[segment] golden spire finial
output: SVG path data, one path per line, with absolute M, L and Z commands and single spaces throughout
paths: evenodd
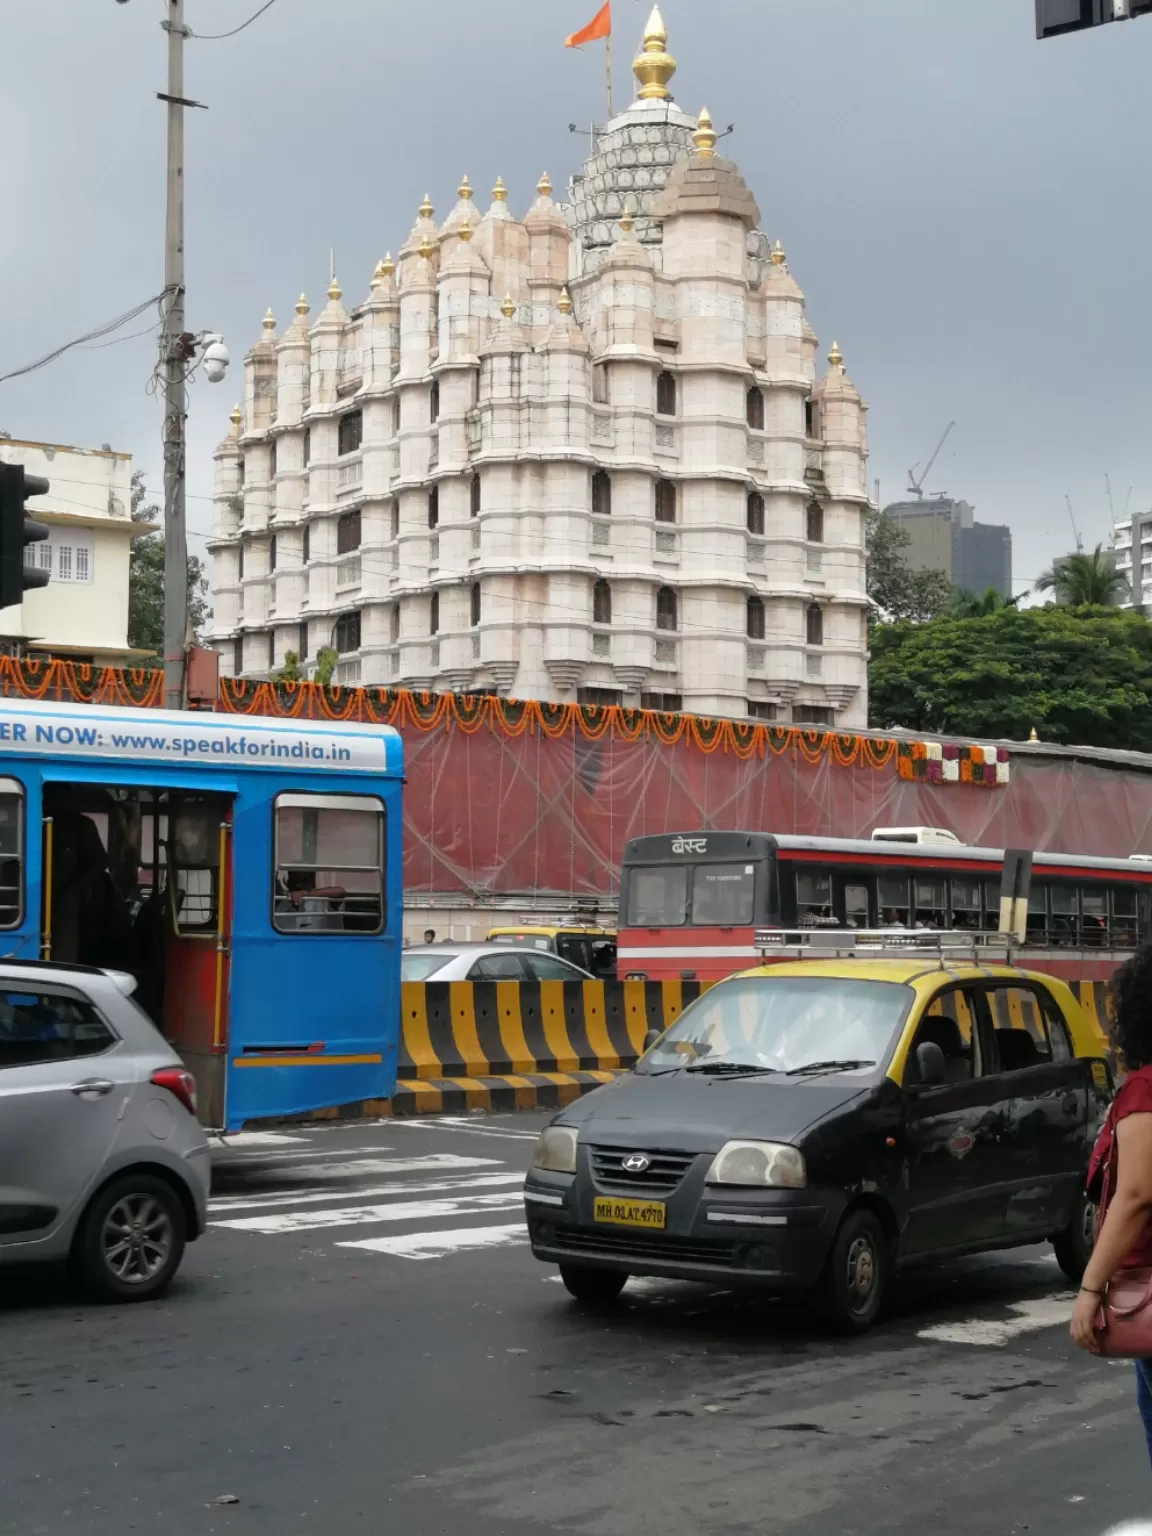
M 309 312 L 310 307 L 303 292 L 302 291 L 295 306 L 295 312 L 298 316 L 302 317 L 306 316 Z
M 467 243 L 471 241 L 473 236 L 473 232 L 470 220 L 465 216 L 461 220 L 457 230 L 457 234 L 462 242 Z
M 234 406 L 230 414 L 230 418 L 233 428 L 238 430 L 242 422 L 242 414 L 238 401 Z
M 501 312 L 505 319 L 511 320 L 516 312 L 516 305 L 510 294 L 506 293 L 501 306 Z
M 714 157 L 717 137 L 712 119 L 706 107 L 701 109 L 698 119 L 698 125 L 693 137 L 698 156 L 703 158 Z
M 381 264 L 381 271 L 384 276 L 392 276 L 395 270 L 395 264 L 389 250 Z
M 387 274 L 384 261 L 380 260 L 377 264 L 374 270 L 371 286 L 375 288 L 382 282 Z
M 465 173 L 457 190 L 458 199 L 467 200 L 471 200 L 473 196 L 473 190 L 470 183 L 469 177 Z
M 537 185 L 537 192 L 539 197 L 546 197 L 550 196 L 553 189 L 551 181 L 546 170 L 542 175 Z
M 633 232 L 634 226 L 634 220 L 630 211 L 626 207 L 618 222 L 619 228 L 625 236 L 629 236 Z
M 843 357 L 835 340 L 828 355 L 828 362 L 832 369 L 837 370 L 842 369 L 843 363 Z
M 1027 741 L 1034 743 L 1039 742 L 1040 738 L 1034 725 L 1032 727 Z
M 342 297 L 342 290 L 334 271 L 331 276 L 330 282 L 327 293 L 329 300 L 334 302 L 338 300 Z
M 432 254 L 433 249 L 426 232 L 422 238 L 419 250 L 419 254 L 423 259 L 428 260 Z
M 434 213 L 434 209 L 428 194 L 425 193 L 424 198 L 418 209 L 418 216 L 422 219 L 431 219 Z
M 276 326 L 275 318 L 272 310 L 269 306 L 262 321 L 262 327 L 264 331 L 271 332 L 275 330 Z
M 641 52 L 633 62 L 633 71 L 640 85 L 639 96 L 640 100 L 656 100 L 669 99 L 671 94 L 667 87 L 677 68 L 676 60 L 666 52 L 667 32 L 658 5 L 652 11 L 645 30 Z
M 492 197 L 495 202 L 506 202 L 508 197 L 508 191 L 503 181 L 502 177 L 498 177 L 495 185 L 492 190 Z
M 774 265 L 781 266 L 785 264 L 786 256 L 781 242 L 778 238 L 771 251 L 771 260 Z
M 574 306 L 570 295 L 567 286 L 564 286 L 557 302 L 557 308 L 561 314 L 567 316 L 572 314 Z

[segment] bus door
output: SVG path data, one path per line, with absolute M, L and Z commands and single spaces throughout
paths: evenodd
M 186 1062 L 197 1081 L 200 1114 L 207 1124 L 219 1124 L 223 1109 L 223 1054 L 227 1031 L 231 797 L 224 793 L 82 781 L 43 783 L 43 855 L 40 952 L 43 959 L 126 971 L 136 979 L 135 998 Z
M 229 1034 L 224 1125 L 232 1131 L 248 1120 L 301 1114 L 334 1105 L 384 1099 L 394 1092 L 399 1025 L 400 837 L 399 786 L 388 786 L 388 804 L 383 794 L 294 791 L 242 794 L 237 809 L 231 1030 Z

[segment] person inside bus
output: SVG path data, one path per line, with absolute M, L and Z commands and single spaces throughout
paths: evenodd
M 338 886 L 318 887 L 317 872 L 313 870 L 293 870 L 279 876 L 280 890 L 276 901 L 277 925 L 281 930 L 308 931 L 343 931 L 345 921 L 337 908 L 347 895 L 345 889 Z
M 53 806 L 52 891 L 52 958 L 66 962 L 107 966 L 123 965 L 122 945 L 127 936 L 123 912 L 109 874 L 107 854 L 95 823 L 72 803 L 66 792 Z
M 888 929 L 905 929 L 907 925 L 902 912 L 896 908 L 889 907 L 884 910 L 882 927 Z
M 427 928 L 424 932 L 422 941 L 426 944 L 433 944 L 436 940 L 436 931 L 432 928 Z

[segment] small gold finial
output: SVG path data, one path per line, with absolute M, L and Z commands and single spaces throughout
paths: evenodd
M 334 302 L 338 300 L 342 297 L 342 290 L 334 271 L 333 270 L 327 292 L 328 299 Z
M 501 306 L 501 312 L 505 319 L 511 320 L 516 312 L 516 305 L 510 294 L 506 294 Z
M 835 340 L 828 355 L 828 362 L 832 369 L 837 370 L 841 369 L 843 364 L 843 357 Z
M 384 260 L 379 260 L 374 270 L 371 286 L 376 287 L 382 282 L 386 275 Z
M 502 177 L 498 177 L 495 185 L 492 190 L 492 197 L 495 202 L 506 202 L 508 198 L 508 192 Z
M 230 420 L 234 428 L 239 429 L 242 422 L 242 414 L 238 401 L 234 406 L 230 415 Z
M 426 260 L 430 258 L 433 248 L 426 232 L 422 238 L 419 250 L 419 255 Z
M 380 266 L 383 276 L 392 276 L 395 270 L 395 264 L 389 250 Z
M 774 265 L 781 266 L 785 264 L 786 258 L 785 251 L 780 240 L 778 238 L 771 251 L 771 260 Z
M 553 188 L 550 178 L 546 170 L 542 175 L 537 185 L 537 192 L 539 197 L 547 197 L 551 195 Z
M 1033 726 L 1030 731 L 1028 741 L 1034 743 L 1039 742 L 1040 739 L 1036 730 L 1035 726 Z
M 275 318 L 272 310 L 269 306 L 262 321 L 262 328 L 267 332 L 271 332 L 275 330 L 276 326 Z
M 295 312 L 298 316 L 302 317 L 306 316 L 309 312 L 310 307 L 303 292 L 302 291 L 295 306 Z
M 677 68 L 675 59 L 666 52 L 667 32 L 658 5 L 652 11 L 645 30 L 641 52 L 633 62 L 633 71 L 640 84 L 639 96 L 641 100 L 669 99 L 671 94 L 667 87 Z
M 473 236 L 473 230 L 469 219 L 465 216 L 461 220 L 456 232 L 462 242 L 467 243 L 471 241 Z
M 712 119 L 706 107 L 701 110 L 698 119 L 698 125 L 693 137 L 698 156 L 702 158 L 707 158 L 715 156 L 715 147 L 718 137 L 715 131 Z
M 557 308 L 561 314 L 566 316 L 572 314 L 574 306 L 567 287 L 562 288 L 561 293 L 557 302 Z
M 626 208 L 618 221 L 620 229 L 626 237 L 634 231 L 634 220 L 630 211 Z
M 428 194 L 425 193 L 424 198 L 418 209 L 418 216 L 422 219 L 431 219 L 434 213 L 434 209 Z
M 473 196 L 473 190 L 470 183 L 469 177 L 465 173 L 457 190 L 458 199 L 467 200 L 471 200 Z

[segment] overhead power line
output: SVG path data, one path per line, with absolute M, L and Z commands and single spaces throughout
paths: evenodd
M 196 40 L 222 40 L 236 35 L 248 27 L 274 4 L 276 0 L 266 0 L 265 4 L 260 7 L 255 13 L 239 26 L 229 31 L 219 34 L 204 34 L 190 31 L 190 36 Z
M 162 302 L 169 290 L 165 289 L 111 321 L 67 343 L 34 362 L 0 376 L 0 383 L 32 373 L 54 361 L 71 349 L 92 342 L 110 334 L 141 315 L 152 306 Z

